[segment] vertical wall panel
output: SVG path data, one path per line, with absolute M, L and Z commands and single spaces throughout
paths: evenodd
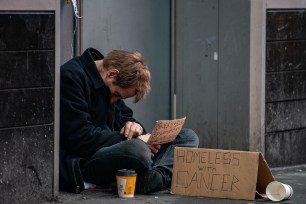
M 266 147 L 266 157 L 271 166 L 281 166 L 301 164 L 306 162 L 305 153 L 306 134 L 305 136 L 306 124 L 306 66 L 305 59 L 306 48 L 305 44 L 306 40 L 306 10 L 302 9 L 294 10 L 267 10 L 267 18 L 266 22 L 267 30 L 267 40 L 266 44 L 267 48 L 266 59 L 266 109 L 265 113 L 266 123 L 265 133 Z
M 54 12 L 12 12 L 4 11 L 0 13 L 0 126 L 0 203 L 36 203 L 49 200 L 53 197 L 54 174 L 54 139 L 55 135 L 54 124 L 55 112 L 54 114 L 55 81 L 55 16 Z
M 216 148 L 218 144 L 217 124 L 218 116 L 217 102 L 218 100 L 218 61 L 217 57 L 218 49 L 218 1 L 210 0 L 206 0 L 202 1 L 198 0 L 190 1 L 181 0 L 176 1 L 175 14 L 175 33 L 176 37 L 175 42 L 175 85 L 177 110 L 177 117 L 182 117 L 187 116 L 185 126 L 189 127 L 196 131 L 199 136 L 200 142 L 200 147 L 207 147 Z
M 187 124 L 195 130 L 200 135 L 200 146 L 215 148 L 248 150 L 249 144 L 249 76 L 250 74 L 249 69 L 250 13 L 250 1 L 238 0 L 231 1 L 223 0 L 185 1 L 181 1 L 176 1 L 176 62 L 175 66 L 176 72 L 177 116 L 182 116 L 187 115 Z
M 245 0 L 220 0 L 219 16 L 219 61 L 218 84 L 218 147 L 225 149 L 232 149 L 249 150 L 249 110 L 250 74 L 250 2 Z

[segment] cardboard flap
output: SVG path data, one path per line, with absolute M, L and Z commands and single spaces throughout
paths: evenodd
M 256 189 L 258 194 L 263 197 L 266 197 L 266 193 L 265 193 L 267 185 L 271 182 L 275 180 L 267 163 L 262 154 L 260 152 L 259 157 L 258 173 L 257 184 Z

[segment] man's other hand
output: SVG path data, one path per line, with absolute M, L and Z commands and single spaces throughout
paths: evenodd
M 151 157 L 153 158 L 157 153 L 161 147 L 161 145 L 157 144 L 153 145 L 148 145 L 151 151 Z

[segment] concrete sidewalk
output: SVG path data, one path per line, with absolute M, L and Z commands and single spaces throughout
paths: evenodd
M 241 200 L 221 199 L 201 197 L 193 197 L 173 195 L 169 194 L 168 190 L 149 195 L 135 195 L 135 197 L 131 199 L 123 199 L 119 198 L 115 192 L 99 191 L 84 191 L 83 193 L 79 194 L 60 193 L 57 201 L 45 203 L 45 204 L 54 203 L 77 204 L 109 204 L 144 204 L 164 204 L 162 203 L 171 204 L 173 203 L 178 204 L 198 204 L 203 203 L 214 204 L 243 203 L 247 204 L 256 203 L 276 203 L 265 199 L 258 199 L 254 201 Z M 275 168 L 271 170 L 276 180 L 290 185 L 292 186 L 294 192 L 292 197 L 288 200 L 285 200 L 278 203 L 290 203 L 301 204 L 306 203 L 306 165 L 297 166 L 282 168 Z

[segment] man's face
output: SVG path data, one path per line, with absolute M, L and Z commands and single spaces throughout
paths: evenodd
M 136 88 L 133 87 L 127 88 L 124 89 L 112 83 L 107 87 L 109 87 L 111 95 L 110 103 L 114 103 L 119 100 L 128 98 L 133 97 L 136 95 Z
M 104 74 L 103 72 L 101 76 L 105 84 L 105 85 L 109 87 L 111 96 L 110 103 L 114 103 L 119 100 L 128 98 L 133 97 L 136 95 L 136 88 L 134 87 L 126 88 L 122 88 L 117 85 L 114 84 L 115 81 L 119 72 L 116 68 L 109 68 Z

